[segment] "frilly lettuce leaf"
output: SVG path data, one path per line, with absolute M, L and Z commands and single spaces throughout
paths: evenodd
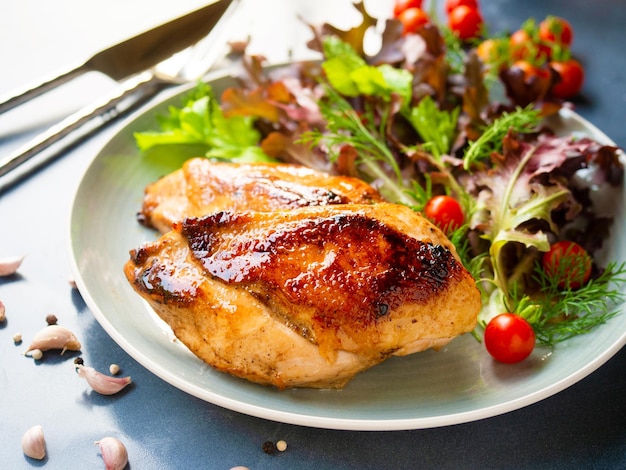
M 478 210 L 471 222 L 472 228 L 479 230 L 490 243 L 489 252 L 494 273 L 495 284 L 502 292 L 504 299 L 508 299 L 509 281 L 502 254 L 504 246 L 510 243 L 518 243 L 541 252 L 549 251 L 549 232 L 558 236 L 560 228 L 554 221 L 553 212 L 558 209 L 564 211 L 567 220 L 574 220 L 581 208 L 572 193 L 568 182 L 575 172 L 587 164 L 586 154 L 592 143 L 586 139 L 576 140 L 570 137 L 557 137 L 550 135 L 541 135 L 531 144 L 520 139 L 510 132 L 505 139 L 503 153 L 493 157 L 494 165 L 489 169 L 472 175 L 478 196 Z M 528 263 L 528 270 L 532 270 L 533 264 Z

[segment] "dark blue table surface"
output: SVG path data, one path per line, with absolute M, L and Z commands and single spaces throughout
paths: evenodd
M 0 468 L 90 469 L 104 467 L 93 442 L 107 434 L 121 437 L 129 449 L 131 469 L 169 469 L 188 468 L 227 469 L 240 464 L 253 469 L 304 469 L 551 468 L 626 468 L 626 350 L 622 349 L 604 365 L 583 380 L 552 397 L 513 412 L 475 422 L 423 430 L 384 432 L 355 432 L 308 428 L 268 421 L 226 410 L 192 397 L 162 381 L 133 360 L 105 333 L 69 282 L 68 222 L 73 193 L 89 159 L 118 128 L 113 126 L 73 148 L 49 166 L 0 195 L 0 257 L 27 254 L 18 276 L 0 279 L 0 299 L 7 305 L 7 321 L 0 325 Z M 576 102 L 576 111 L 603 130 L 622 147 L 626 146 L 626 0 L 483 1 L 483 10 L 492 31 L 515 30 L 526 17 L 542 18 L 551 12 L 566 17 L 575 28 L 575 53 L 586 65 L 587 76 L 582 99 Z M 13 333 L 32 333 L 44 325 L 47 313 L 54 313 L 61 323 L 74 331 L 102 357 L 101 370 L 113 361 L 134 378 L 132 390 L 115 398 L 92 395 L 73 373 L 72 359 L 53 358 L 38 364 L 20 355 L 23 350 L 12 343 Z M 21 435 L 31 424 L 42 424 L 47 436 L 49 457 L 41 463 L 24 458 L 20 446 Z M 14 134 L 5 126 L 0 132 L 0 155 L 17 146 L 41 128 Z M 262 443 L 281 439 L 289 444 L 286 452 L 269 455 L 263 452 Z

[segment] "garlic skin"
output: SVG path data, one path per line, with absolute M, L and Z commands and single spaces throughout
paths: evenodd
M 35 425 L 28 429 L 23 435 L 21 441 L 22 450 L 25 455 L 36 460 L 41 460 L 45 458 L 46 454 L 46 448 L 42 425 Z
M 103 395 L 112 395 L 119 392 L 131 383 L 131 377 L 112 377 L 99 372 L 93 368 L 79 364 L 75 366 L 79 377 L 85 378 L 94 391 Z
M 43 351 L 55 349 L 62 349 L 61 354 L 68 350 L 77 351 L 81 349 L 81 344 L 73 333 L 64 327 L 57 325 L 49 325 L 36 334 L 32 341 L 32 342 L 25 354 L 27 354 L 36 349 Z
M 16 273 L 22 262 L 25 256 L 21 256 L 19 257 L 14 257 L 10 258 L 0 259 L 0 277 L 12 275 Z
M 122 470 L 128 464 L 128 456 L 127 449 L 121 441 L 114 437 L 106 436 L 93 444 L 99 445 L 103 461 L 104 461 L 106 470 Z

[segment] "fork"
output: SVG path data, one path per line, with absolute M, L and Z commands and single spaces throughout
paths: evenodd
M 0 192 L 9 187 L 48 162 L 62 150 L 83 139 L 117 118 L 140 106 L 165 88 L 192 82 L 203 78 L 225 51 L 227 26 L 231 22 L 238 0 L 234 0 L 210 34 L 193 45 L 177 53 L 153 67 L 126 80 L 104 99 L 87 106 L 74 113 L 36 137 L 4 158 L 0 160 Z M 9 174 L 39 153 L 73 133 L 73 138 L 53 154 L 48 156 L 17 175 Z

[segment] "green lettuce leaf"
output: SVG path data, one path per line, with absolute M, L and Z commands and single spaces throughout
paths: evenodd
M 341 94 L 348 97 L 356 97 L 360 95 L 383 97 L 388 100 L 391 94 L 394 93 L 402 97 L 404 106 L 409 106 L 412 94 L 412 75 L 407 69 L 399 69 L 387 64 L 379 66 L 371 66 L 347 43 L 336 37 L 332 36 L 324 39 L 324 54 L 326 59 L 322 66 L 328 80 L 332 87 Z
M 203 149 L 206 157 L 234 161 L 273 161 L 273 159 L 265 154 L 259 146 L 261 135 L 254 127 L 254 117 L 244 116 L 225 117 L 209 85 L 201 83 L 184 98 L 182 107 L 171 106 L 168 108 L 169 114 L 164 116 L 158 116 L 159 131 L 136 132 L 134 136 L 138 148 L 144 152 L 158 146 L 170 146 L 173 153 L 186 151 L 190 148 Z

